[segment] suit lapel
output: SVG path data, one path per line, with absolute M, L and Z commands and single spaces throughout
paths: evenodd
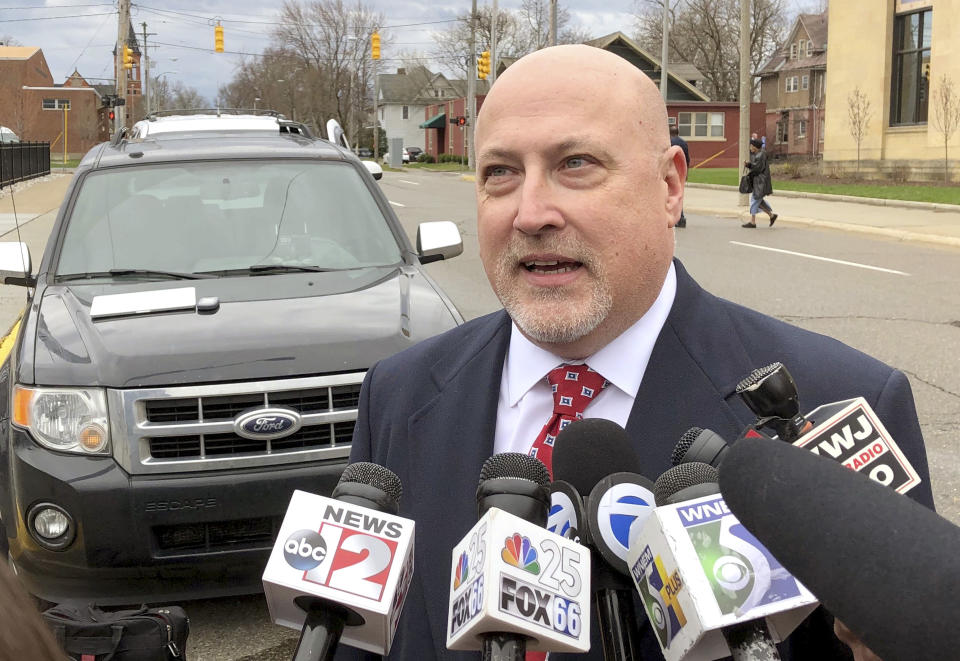
M 646 475 L 653 479 L 669 468 L 672 451 L 683 432 L 694 426 L 709 428 L 731 441 L 751 419 L 747 410 L 738 400 L 731 401 L 736 383 L 753 368 L 746 350 L 720 302 L 697 285 L 676 259 L 677 292 L 671 312 L 656 342 L 626 427 L 629 435 L 637 441 L 637 451 Z
M 452 549 L 477 521 L 475 493 L 482 465 L 492 455 L 502 367 L 510 336 L 510 323 L 506 313 L 496 314 L 465 342 L 455 347 L 434 364 L 432 373 L 438 393 L 430 402 L 409 419 L 408 437 L 411 441 L 408 468 L 411 501 L 417 526 L 416 571 L 428 601 L 427 610 L 438 658 L 446 657 L 446 618 L 450 584 L 449 577 Z

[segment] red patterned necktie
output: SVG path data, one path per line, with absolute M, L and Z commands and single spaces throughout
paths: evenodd
M 578 365 L 562 365 L 552 370 L 547 376 L 549 382 L 553 390 L 554 406 L 553 416 L 548 421 L 531 447 L 530 454 L 541 460 L 550 472 L 552 479 L 552 453 L 555 440 L 560 431 L 572 421 L 582 419 L 585 408 L 608 383 L 603 376 L 591 369 L 585 364 Z

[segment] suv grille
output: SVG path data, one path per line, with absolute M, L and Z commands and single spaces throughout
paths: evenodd
M 132 391 L 110 391 L 110 407 L 115 439 L 128 438 L 128 443 L 115 442 L 115 458 L 130 473 L 149 473 L 210 470 L 270 465 L 347 457 L 352 437 L 363 372 L 348 374 L 276 381 Z M 292 434 L 276 439 L 250 439 L 235 433 L 234 421 L 240 414 L 262 408 L 280 408 L 292 410 L 300 415 L 301 427 Z M 119 411 L 123 412 L 122 419 L 116 419 Z
M 255 518 L 225 521 L 158 526 L 152 528 L 155 544 L 161 555 L 175 554 L 181 552 L 211 552 L 257 548 L 270 548 L 279 530 L 280 520 L 272 517 Z

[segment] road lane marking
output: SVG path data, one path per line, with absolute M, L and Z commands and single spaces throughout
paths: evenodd
M 22 315 L 11 328 L 7 335 L 0 342 L 0 363 L 4 362 L 9 354 L 15 343 L 20 326 L 22 317 Z
M 814 255 L 781 249 L 734 241 L 730 241 L 731 244 L 752 248 L 780 253 L 822 261 L 888 273 L 910 277 L 910 274 L 906 272 L 853 262 L 835 259 Z
M 393 205 L 399 207 L 405 207 L 406 205 L 397 202 L 391 201 L 389 201 L 391 205 Z
M 398 180 L 398 181 L 409 184 L 414 185 L 420 185 L 420 183 L 407 180 Z

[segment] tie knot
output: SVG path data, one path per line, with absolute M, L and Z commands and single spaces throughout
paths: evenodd
M 578 365 L 562 365 L 550 371 L 547 378 L 553 390 L 554 402 L 554 413 L 571 418 L 580 419 L 585 408 L 608 383 L 603 376 L 591 369 L 585 364 Z

